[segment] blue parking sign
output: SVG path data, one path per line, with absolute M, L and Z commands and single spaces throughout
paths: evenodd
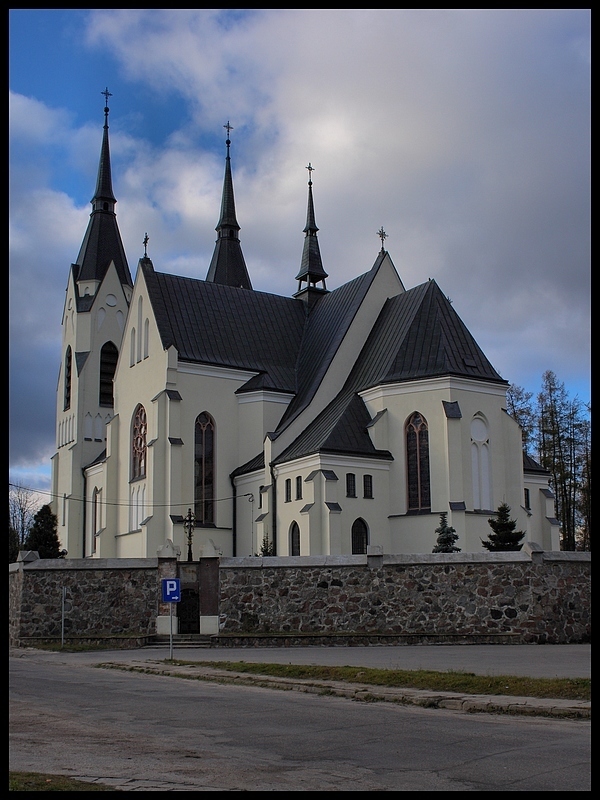
M 162 602 L 180 602 L 181 597 L 180 586 L 180 579 L 176 578 L 169 579 L 161 579 L 162 591 Z

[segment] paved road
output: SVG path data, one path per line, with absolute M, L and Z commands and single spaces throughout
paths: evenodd
M 204 661 L 246 661 L 256 663 L 280 663 L 357 666 L 402 669 L 429 669 L 439 671 L 464 671 L 482 675 L 509 675 L 537 677 L 591 678 L 591 645 L 401 645 L 397 646 L 342 647 L 195 648 L 174 647 L 173 656 L 177 659 Z M 75 653 L 71 654 L 28 650 L 15 651 L 17 655 L 25 656 L 29 652 L 36 652 L 36 658 L 45 658 L 51 662 L 63 661 L 67 663 L 97 663 L 101 661 L 122 662 L 170 658 L 169 646 L 134 650 Z
M 589 721 L 515 717 L 407 707 L 389 703 L 358 703 L 336 697 L 191 681 L 155 675 L 93 668 L 98 661 L 138 658 L 138 664 L 154 657 L 154 651 L 140 650 L 133 653 L 71 654 L 18 651 L 10 659 L 10 768 L 63 774 L 132 791 L 590 791 L 590 725 Z M 294 652 L 294 658 L 311 657 L 311 664 L 334 655 L 329 648 L 307 653 Z M 335 656 L 348 664 L 348 657 L 374 658 L 352 647 Z M 409 657 L 395 649 L 379 658 Z M 209 651 L 197 651 L 195 656 L 204 659 Z M 191 650 L 175 653 L 189 658 Z M 276 655 L 269 649 L 269 661 Z

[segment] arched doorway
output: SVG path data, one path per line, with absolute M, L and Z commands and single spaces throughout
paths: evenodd
M 352 544 L 352 554 L 367 554 L 368 536 L 368 528 L 366 522 L 361 518 L 357 518 L 353 524 L 351 532 Z

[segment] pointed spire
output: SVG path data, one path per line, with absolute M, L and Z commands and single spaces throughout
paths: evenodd
M 312 173 L 314 169 L 310 162 L 306 168 L 309 172 L 307 220 L 304 230 L 305 236 L 301 266 L 296 278 L 299 282 L 299 287 L 295 297 L 308 290 L 315 290 L 319 293 L 326 292 L 325 280 L 328 276 L 323 267 L 320 252 L 317 235 L 318 229 L 315 220 L 314 206 L 312 188 Z M 302 287 L 302 282 L 306 282 L 306 286 Z M 322 282 L 322 287 L 316 286 Z
M 206 280 L 211 282 L 243 288 L 252 289 L 251 283 L 244 259 L 238 234 L 240 228 L 236 218 L 230 155 L 230 148 L 231 142 L 229 136 L 232 127 L 228 121 L 223 127 L 227 130 L 226 149 L 226 159 L 220 218 L 216 228 L 218 236 Z
M 133 284 L 116 219 L 115 206 L 117 202 L 112 189 L 111 166 L 108 128 L 108 98 L 113 95 L 106 89 L 101 93 L 105 97 L 103 137 L 95 192 L 91 201 L 92 209 L 88 226 L 76 263 L 77 281 L 83 281 L 98 285 L 102 281 L 111 262 L 114 262 L 121 283 L 131 287 Z
M 103 137 L 97 182 L 95 193 L 91 201 L 95 209 L 98 207 L 102 210 L 109 210 L 114 211 L 114 205 L 117 201 L 113 194 L 111 172 L 110 151 L 109 147 L 108 120 L 109 109 L 108 104 L 108 97 L 113 95 L 106 88 L 102 93 L 105 97 L 105 106 L 104 111 L 105 119 L 103 133 Z M 108 202 L 112 207 L 108 209 L 103 206 L 104 202 Z

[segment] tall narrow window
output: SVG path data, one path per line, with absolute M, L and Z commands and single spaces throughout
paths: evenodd
M 285 502 L 291 502 L 292 491 L 291 488 L 291 479 L 286 479 L 285 482 Z
M 113 380 L 116 368 L 118 356 L 118 352 L 117 347 L 110 341 L 104 344 L 101 350 L 100 357 L 99 403 L 102 406 L 107 406 L 111 407 L 114 405 L 113 388 Z
M 65 354 L 64 377 L 64 401 L 63 410 L 67 411 L 70 407 L 71 399 L 72 364 L 72 351 L 70 346 L 68 346 Z
M 358 517 L 353 524 L 351 533 L 352 539 L 352 554 L 367 554 L 368 536 L 368 531 L 367 526 L 364 520 Z
M 406 424 L 405 430 L 407 463 L 408 511 L 431 510 L 428 428 L 426 420 L 417 411 L 411 415 Z
M 356 477 L 354 473 L 346 473 L 346 493 L 347 497 L 356 497 Z
M 132 449 L 131 472 L 131 479 L 133 480 L 145 477 L 146 473 L 147 439 L 147 422 L 145 409 L 142 405 L 138 405 L 134 413 L 132 429 Z
M 296 480 L 296 494 L 295 499 L 297 500 L 302 499 L 302 477 L 297 475 Z
M 471 422 L 471 448 L 474 509 L 490 511 L 492 507 L 490 449 L 488 425 L 483 416 L 475 415 Z
M 363 477 L 363 494 L 364 498 L 373 499 L 373 482 L 372 475 L 366 474 Z
M 197 524 L 204 525 L 214 525 L 215 479 L 215 424 L 213 419 L 207 412 L 203 412 L 196 418 L 195 427 L 195 515 Z
M 294 521 L 290 528 L 290 556 L 300 556 L 300 530 L 298 524 Z

